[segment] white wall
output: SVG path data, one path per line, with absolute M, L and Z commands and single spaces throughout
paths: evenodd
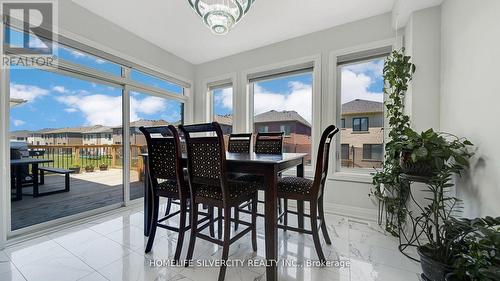
M 320 87 L 322 97 L 321 104 L 321 127 L 335 123 L 335 85 L 329 84 L 329 77 L 335 75 L 329 68 L 329 59 L 330 53 L 372 43 L 383 40 L 395 40 L 395 33 L 391 26 L 391 14 L 388 13 L 324 30 L 231 56 L 196 66 L 195 75 L 196 84 L 195 89 L 195 122 L 206 122 L 207 95 L 204 91 L 203 82 L 222 75 L 238 77 L 238 84 L 234 92 L 234 105 L 235 119 L 242 120 L 235 126 L 237 130 L 245 130 L 244 119 L 249 114 L 246 105 L 246 90 L 245 78 L 243 73 L 251 69 L 285 62 L 300 58 L 316 56 L 320 57 L 321 67 L 320 83 L 313 87 Z M 338 211 L 364 212 L 376 217 L 376 206 L 368 196 L 371 186 L 370 177 L 366 175 L 361 182 L 356 180 L 352 181 L 329 180 L 326 195 L 326 204 Z
M 405 29 L 405 43 L 406 53 L 412 57 L 412 61 L 416 66 L 416 70 L 405 99 L 406 107 L 407 112 L 411 118 L 411 127 L 418 132 L 433 128 L 438 131 L 440 126 L 439 120 L 440 116 L 441 65 L 441 9 L 438 5 L 437 7 L 429 8 L 414 12 L 410 17 L 410 19 Z
M 499 67 L 500 63 L 500 0 L 483 0 L 479 1 L 461 0 L 446 0 L 442 6 L 442 87 L 440 107 L 441 129 L 470 139 L 479 149 L 473 162 L 470 177 L 459 183 L 458 190 L 459 196 L 464 199 L 465 215 L 470 216 L 499 215 L 500 209 L 500 132 L 498 128 L 500 99 Z

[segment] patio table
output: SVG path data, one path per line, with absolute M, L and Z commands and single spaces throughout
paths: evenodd
M 16 197 L 12 200 L 15 201 L 22 200 L 22 171 L 22 167 L 32 165 L 33 189 L 33 193 L 35 197 L 38 192 L 38 172 L 39 174 L 38 168 L 39 164 L 55 162 L 52 160 L 47 159 L 27 158 L 22 158 L 20 159 L 11 159 L 10 164 L 12 168 L 16 169 L 15 185 L 16 193 Z
M 226 157 L 228 172 L 235 173 L 243 173 L 263 176 L 265 189 L 265 241 L 267 266 L 266 267 L 266 280 L 271 281 L 278 280 L 277 260 L 278 256 L 277 213 L 277 179 L 279 173 L 291 168 L 296 167 L 296 172 L 298 177 L 304 177 L 304 159 L 307 154 L 303 153 L 284 153 L 280 155 L 261 154 L 251 153 L 231 153 L 227 152 Z M 149 230 L 149 222 L 152 215 L 152 191 L 149 185 L 147 161 L 147 154 L 140 154 L 144 157 L 145 169 L 144 186 L 145 190 L 144 219 L 144 235 L 148 236 Z M 298 211 L 300 215 L 299 220 L 299 228 L 303 223 L 303 202 L 299 202 Z M 184 163 L 186 163 L 186 156 L 183 154 Z

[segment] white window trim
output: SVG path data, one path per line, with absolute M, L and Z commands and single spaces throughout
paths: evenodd
M 235 125 L 235 108 L 236 106 L 235 93 L 238 86 L 237 83 L 237 73 L 230 73 L 210 78 L 203 80 L 202 84 L 203 86 L 203 93 L 205 93 L 203 97 L 205 106 L 205 116 L 204 118 L 206 122 L 212 122 L 214 114 L 214 107 L 213 105 L 214 99 L 212 91 L 210 89 L 210 85 L 225 84 L 232 84 L 232 91 L 233 89 L 232 96 L 233 94 L 232 103 L 233 108 L 232 110 L 233 132 Z
M 312 104 L 312 125 L 311 166 L 315 168 L 318 143 L 322 130 L 322 111 L 321 105 L 322 101 L 321 80 L 322 69 L 321 68 L 321 54 L 318 54 L 310 56 L 304 57 L 282 62 L 265 66 L 245 70 L 242 72 L 241 83 L 245 88 L 246 115 L 245 125 L 248 132 L 254 132 L 254 90 L 253 83 L 249 83 L 249 76 L 255 73 L 260 73 L 262 72 L 302 65 L 306 63 L 313 63 L 313 72 L 312 95 L 313 99 Z M 314 177 L 312 169 L 305 169 L 305 177 Z
M 396 37 L 369 43 L 344 49 L 331 51 L 329 55 L 329 72 L 328 83 L 329 95 L 332 99 L 331 103 L 333 106 L 327 117 L 330 122 L 340 128 L 341 128 L 341 114 L 340 110 L 341 102 L 340 82 L 339 84 L 340 75 L 337 64 L 337 58 L 340 56 L 384 47 L 391 46 L 393 50 L 402 48 L 403 36 L 396 36 Z M 329 179 L 333 180 L 366 183 L 372 183 L 372 174 L 376 171 L 358 170 L 354 169 L 346 171 L 346 170 L 340 171 L 340 162 L 341 142 L 340 138 L 341 134 L 339 133 L 336 138 L 335 145 L 333 150 L 332 165 L 330 164 Z M 385 116 L 385 108 L 384 111 L 384 132 L 386 132 L 386 126 L 388 123 Z M 387 134 L 384 134 L 384 142 L 386 142 Z

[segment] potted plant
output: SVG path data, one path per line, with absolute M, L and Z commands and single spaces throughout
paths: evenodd
M 420 257 L 422 270 L 427 280 L 436 281 L 444 281 L 446 276 L 453 270 L 452 263 L 454 256 L 450 248 L 450 242 L 454 236 L 455 232 L 450 230 L 447 223 L 453 216 L 455 207 L 459 203 L 458 199 L 447 195 L 450 188 L 454 186 L 451 182 L 453 175 L 460 175 L 469 165 L 469 160 L 473 153 L 467 148 L 473 144 L 468 141 L 449 134 L 435 132 L 431 129 L 419 134 L 408 128 L 405 132 L 406 140 L 401 141 L 396 144 L 402 152 L 401 166 L 404 171 L 413 175 L 421 176 L 425 175 L 427 179 L 428 195 L 425 199 L 430 201 L 428 206 L 420 209 L 422 213 L 414 219 L 425 236 L 427 244 L 418 247 L 417 250 Z M 405 161 L 411 162 L 406 166 Z M 423 165 L 430 166 L 423 169 Z
M 88 172 L 94 172 L 94 168 L 96 168 L 92 165 L 88 165 L 85 167 L 85 171 Z
M 415 65 L 411 63 L 411 57 L 404 54 L 404 48 L 400 50 L 394 50 L 389 57 L 385 60 L 383 72 L 385 85 L 384 89 L 384 93 L 387 98 L 384 103 L 386 110 L 390 128 L 388 141 L 385 146 L 385 150 L 383 168 L 375 173 L 373 180 L 373 188 L 370 195 L 375 197 L 383 208 L 379 208 L 379 224 L 382 225 L 385 212 L 385 230 L 395 236 L 398 236 L 399 226 L 405 223 L 406 215 L 405 208 L 400 208 L 401 204 L 408 200 L 409 193 L 409 189 L 408 185 L 400 182 L 401 169 L 399 162 L 401 152 L 396 144 L 404 138 L 404 133 L 405 129 L 410 127 L 409 116 L 405 114 L 404 107 L 404 97 L 416 69 Z
M 73 171 L 75 174 L 79 174 L 81 171 L 81 167 L 78 165 L 74 165 L 68 168 L 68 169 Z
M 99 165 L 99 167 L 100 171 L 104 171 L 108 170 L 108 165 L 105 163 L 103 163 Z
M 445 226 L 448 234 L 448 247 L 453 257 L 453 271 L 446 276 L 446 281 L 467 281 L 482 280 L 487 281 L 500 280 L 500 217 L 495 218 L 491 217 L 468 219 L 458 219 L 452 218 L 446 222 Z

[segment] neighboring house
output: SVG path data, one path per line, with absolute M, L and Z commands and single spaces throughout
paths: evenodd
M 254 116 L 254 133 L 263 132 L 284 132 L 284 152 L 310 153 L 309 154 L 307 161 L 310 161 L 311 145 L 312 141 L 311 136 L 311 124 L 295 111 L 278 111 L 273 110 Z
M 14 131 L 10 132 L 10 140 L 22 141 L 23 142 L 28 142 L 28 137 L 30 136 L 31 132 L 32 131 L 24 130 L 17 130 L 19 131 Z
M 96 126 L 91 127 L 84 131 L 82 135 L 83 137 L 83 144 L 86 145 L 112 145 L 113 143 L 113 131 L 112 127 L 109 127 L 100 125 L 96 125 Z
M 341 125 L 342 129 L 341 134 L 341 151 L 342 167 L 366 168 L 381 167 L 383 159 L 383 145 L 384 107 L 382 102 L 378 102 L 358 99 L 342 104 L 342 110 Z
M 162 120 L 146 120 L 142 119 L 140 120 L 134 121 L 130 123 L 130 141 L 131 145 L 135 145 L 146 146 L 146 141 L 144 135 L 140 132 L 139 128 L 142 126 L 146 127 L 165 126 L 169 125 L 168 121 Z M 123 144 L 123 127 L 116 127 L 112 128 L 113 136 L 113 144 Z
M 221 127 L 222 130 L 224 135 L 228 135 L 232 133 L 232 115 L 215 115 L 214 120 L 216 122 L 218 122 Z
M 47 132 L 52 130 L 54 129 L 44 129 L 36 131 L 30 133 L 30 134 L 28 137 L 28 144 L 33 145 L 46 145 L 44 135 Z
M 87 127 L 75 127 L 73 128 L 63 128 L 46 131 L 43 135 L 44 139 L 46 145 L 83 145 L 83 132 L 89 128 Z

